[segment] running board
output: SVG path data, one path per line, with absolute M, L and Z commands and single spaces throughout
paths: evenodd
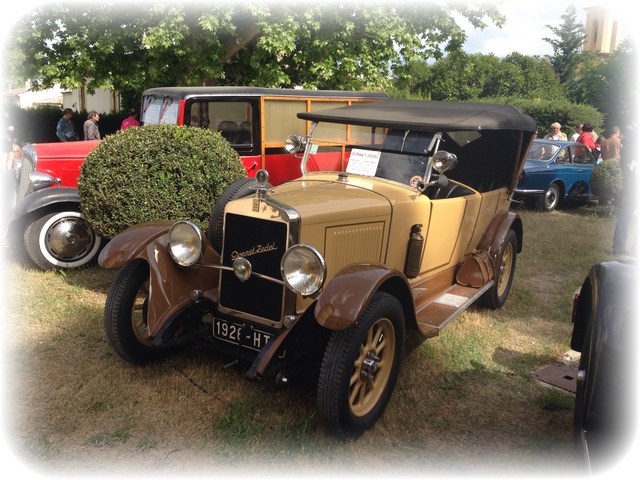
M 421 307 L 416 312 L 418 326 L 421 332 L 428 337 L 433 337 L 438 335 L 441 329 L 459 314 L 465 310 L 490 288 L 494 285 L 494 281 L 492 279 L 480 288 L 467 287 L 456 284 L 452 286 L 437 298 Z

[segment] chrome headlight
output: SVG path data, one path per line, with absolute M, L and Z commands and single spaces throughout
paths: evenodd
M 12 170 L 17 181 L 20 177 L 20 175 L 22 168 L 22 163 L 23 165 L 22 157 L 17 157 L 19 158 L 14 158 L 12 161 Z
M 46 188 L 50 187 L 57 184 L 57 180 L 50 175 L 46 174 L 42 172 L 30 172 L 29 177 L 30 191 L 33 192 Z
M 317 292 L 322 286 L 324 282 L 326 274 L 326 266 L 324 260 L 321 255 L 314 247 L 308 245 L 300 244 L 292 247 L 287 250 L 284 255 L 281 262 L 281 273 L 286 284 L 293 292 L 306 296 L 311 295 Z
M 301 152 L 305 150 L 306 144 L 306 139 L 303 137 L 295 135 L 289 135 L 285 141 L 285 149 L 291 154 L 296 154 Z
M 457 155 L 441 150 L 433 154 L 433 168 L 441 174 L 456 167 L 457 165 Z
M 252 265 L 247 259 L 242 257 L 238 257 L 233 263 L 233 269 L 234 273 L 239 280 L 243 282 L 247 280 L 251 277 L 252 271 Z
M 175 262 L 182 266 L 190 266 L 199 261 L 202 257 L 204 249 L 204 239 L 201 231 L 194 223 L 187 221 L 181 221 L 172 225 L 169 231 L 169 250 L 172 257 Z

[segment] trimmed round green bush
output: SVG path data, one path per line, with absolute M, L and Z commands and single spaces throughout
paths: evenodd
M 614 158 L 605 160 L 595 166 L 590 178 L 590 185 L 592 194 L 596 197 L 601 204 L 608 204 L 615 201 L 622 191 L 623 185 L 623 178 L 619 158 Z
M 190 220 L 206 231 L 210 214 L 217 199 L 229 184 L 247 175 L 237 153 L 221 135 L 204 129 L 163 124 L 131 128 L 106 137 L 88 156 L 82 165 L 78 185 L 82 212 L 98 234 L 109 239 L 131 226 L 148 221 L 167 221 Z

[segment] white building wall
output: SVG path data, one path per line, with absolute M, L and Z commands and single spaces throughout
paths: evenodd
M 10 92 L 5 92 L 4 97 L 6 102 L 21 108 L 26 109 L 45 104 L 52 105 L 61 105 L 63 101 L 63 92 L 58 84 L 49 89 L 41 91 L 30 91 L 28 83 L 23 89 L 17 89 Z
M 28 82 L 24 88 L 11 90 L 3 93 L 3 101 L 7 104 L 14 105 L 20 108 L 27 109 L 45 104 L 50 105 L 59 105 L 62 109 L 66 108 L 70 108 L 76 111 L 85 110 L 89 111 L 94 110 L 102 114 L 120 110 L 120 106 L 119 95 L 106 90 L 100 89 L 96 90 L 94 95 L 87 94 L 85 88 L 69 90 L 63 90 L 58 83 L 52 88 L 40 91 L 30 91 Z
M 110 91 L 99 89 L 96 90 L 94 95 L 90 95 L 83 89 L 74 89 L 71 91 L 67 91 L 63 92 L 63 108 L 70 108 L 76 111 L 84 109 L 88 111 L 94 110 L 99 113 L 109 113 L 114 110 L 119 110 L 119 105 L 114 105 L 112 99 L 112 94 Z

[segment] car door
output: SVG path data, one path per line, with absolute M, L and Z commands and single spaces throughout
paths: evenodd
M 566 195 L 571 195 L 575 193 L 580 184 L 581 167 L 573 162 L 576 153 L 574 147 L 565 146 L 558 154 L 555 159 L 554 173 L 555 178 L 560 180 L 564 183 Z
M 571 149 L 573 154 L 572 161 L 577 177 L 575 186 L 572 193 L 578 195 L 586 195 L 590 194 L 590 177 L 596 164 L 596 160 L 592 153 L 585 147 L 574 146 L 569 148 Z

